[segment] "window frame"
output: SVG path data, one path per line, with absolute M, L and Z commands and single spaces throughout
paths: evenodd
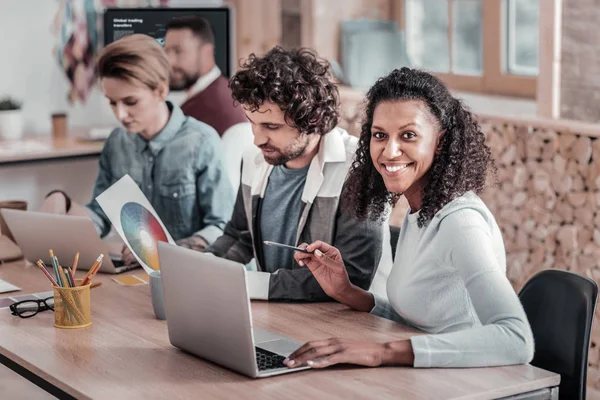
M 505 0 L 481 0 L 482 12 L 482 75 L 477 76 L 452 73 L 442 73 L 434 72 L 434 74 L 444 81 L 451 89 L 478 93 L 530 98 L 536 98 L 538 76 L 526 76 L 510 74 L 505 71 L 506 39 L 505 29 L 506 13 L 506 5 Z M 394 0 L 394 19 L 398 22 L 401 29 L 405 30 L 405 0 Z M 448 40 L 450 60 L 450 66 L 452 66 L 453 22 L 452 14 L 454 0 L 446 0 L 448 4 L 449 17 L 448 32 Z
M 505 65 L 506 70 L 511 71 L 517 71 L 511 74 L 516 75 L 535 77 L 539 74 L 539 68 L 523 66 L 518 66 L 516 59 L 511 58 L 516 57 L 514 53 L 508 50 L 511 48 L 516 48 L 516 33 L 510 29 L 505 32 L 505 39 L 508 44 L 508 48 L 503 49 L 506 56 Z M 505 14 L 504 25 L 508 27 L 511 24 L 510 21 L 511 16 L 516 16 L 516 10 L 517 6 L 515 1 L 505 1 Z M 538 51 L 539 49 L 539 40 L 538 38 Z M 538 15 L 538 25 L 539 23 L 539 13 Z M 524 73 L 520 74 L 519 75 L 519 71 Z

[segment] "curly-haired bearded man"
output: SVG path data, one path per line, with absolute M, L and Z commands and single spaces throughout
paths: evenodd
M 359 220 L 350 213 L 343 212 L 339 205 L 345 182 L 357 145 L 357 139 L 338 127 L 339 105 L 337 89 L 330 79 L 329 66 L 308 49 L 288 50 L 276 47 L 260 58 L 252 54 L 230 81 L 233 98 L 242 106 L 252 126 L 255 147 L 248 151 L 243 158 L 241 183 L 232 217 L 221 236 L 206 251 L 220 257 L 246 264 L 255 258 L 258 271 L 250 271 L 247 276 L 250 298 L 269 300 L 316 301 L 330 300 L 308 269 L 298 266 L 291 250 L 264 245 L 264 240 L 295 246 L 320 240 L 334 244 L 341 252 L 350 280 L 359 287 L 368 289 L 381 256 L 382 236 L 382 220 Z

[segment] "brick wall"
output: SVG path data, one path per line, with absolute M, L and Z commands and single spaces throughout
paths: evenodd
M 575 272 L 600 282 L 600 158 L 600 125 L 582 124 L 567 121 L 545 122 L 511 120 L 495 118 L 480 118 L 482 129 L 491 148 L 498 167 L 499 185 L 488 189 L 482 198 L 494 215 L 502 231 L 507 254 L 507 276 L 517 292 L 531 276 L 541 270 L 551 268 L 561 269 Z M 600 399 L 600 310 L 597 310 L 592 333 L 588 373 L 588 399 Z
M 600 0 L 563 0 L 562 41 L 561 84 L 561 118 L 572 119 L 594 122 L 600 122 L 600 36 L 597 32 L 600 19 Z

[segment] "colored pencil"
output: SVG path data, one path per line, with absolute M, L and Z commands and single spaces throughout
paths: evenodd
M 58 269 L 62 283 L 63 283 L 63 287 L 67 288 L 71 287 L 66 277 L 63 269 L 59 265 L 59 269 Z
M 54 263 L 58 272 L 62 269 L 56 256 L 54 258 Z M 59 274 L 60 282 L 62 287 L 64 287 L 66 286 L 64 281 L 62 275 L 61 276 L 59 272 Z
M 72 268 L 72 272 L 74 276 L 75 274 L 77 267 L 79 259 L 80 253 L 78 252 L 76 252 Z
M 75 287 L 74 280 L 72 278 L 68 267 L 62 267 L 62 269 L 65 275 L 70 287 Z
M 91 282 L 91 281 L 101 267 L 102 263 L 102 259 L 99 264 L 95 267 L 89 277 L 84 278 L 84 281 L 82 281 L 82 285 L 80 286 L 83 286 Z
M 45 269 L 48 271 L 48 267 L 46 265 L 43 260 L 40 259 L 38 260 L 44 268 Z
M 51 259 L 51 263 L 53 267 L 53 270 L 56 277 L 56 280 L 58 284 L 58 286 L 63 287 L 64 285 L 60 278 L 60 275 L 58 269 L 58 263 L 56 257 L 55 257 L 52 249 L 50 249 L 49 252 Z
M 76 282 L 75 277 L 73 271 L 70 267 L 66 267 L 66 271 L 71 283 L 72 287 L 74 287 L 76 286 Z
M 54 286 L 58 286 L 58 284 L 56 281 L 50 274 L 43 265 L 43 261 L 39 260 L 36 263 L 36 264 L 42 271 Z
M 82 287 L 85 283 L 85 282 L 90 276 L 93 272 L 93 271 L 102 261 L 104 256 L 105 255 L 101 254 L 100 255 L 90 269 L 89 269 L 84 278 L 82 281 Z
M 57 283 L 56 284 L 55 286 L 60 287 L 61 285 L 59 282 L 59 281 L 56 269 L 54 268 L 54 264 L 53 259 L 51 259 L 52 263 L 52 273 L 54 273 L 56 277 L 53 277 L 53 281 Z M 43 260 L 40 259 L 39 261 L 46 272 L 48 272 L 52 277 L 52 274 L 48 271 L 49 269 L 46 265 Z

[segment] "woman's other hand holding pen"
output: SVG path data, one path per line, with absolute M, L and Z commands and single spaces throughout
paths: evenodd
M 374 300 L 372 295 L 368 292 L 352 284 L 350 280 L 340 252 L 337 248 L 321 241 L 316 241 L 309 245 L 305 243 L 298 246 L 314 253 L 310 254 L 298 252 L 294 252 L 294 257 L 300 266 L 309 268 L 317 281 L 326 294 L 339 302 L 357 310 L 369 312 L 374 306 Z
M 321 241 L 317 241 L 309 245 L 303 242 L 299 247 L 315 253 L 309 254 L 296 251 L 294 254 L 294 258 L 300 266 L 309 268 L 327 295 L 337 300 L 342 293 L 348 290 L 351 285 L 342 257 L 338 249 L 328 244 Z

